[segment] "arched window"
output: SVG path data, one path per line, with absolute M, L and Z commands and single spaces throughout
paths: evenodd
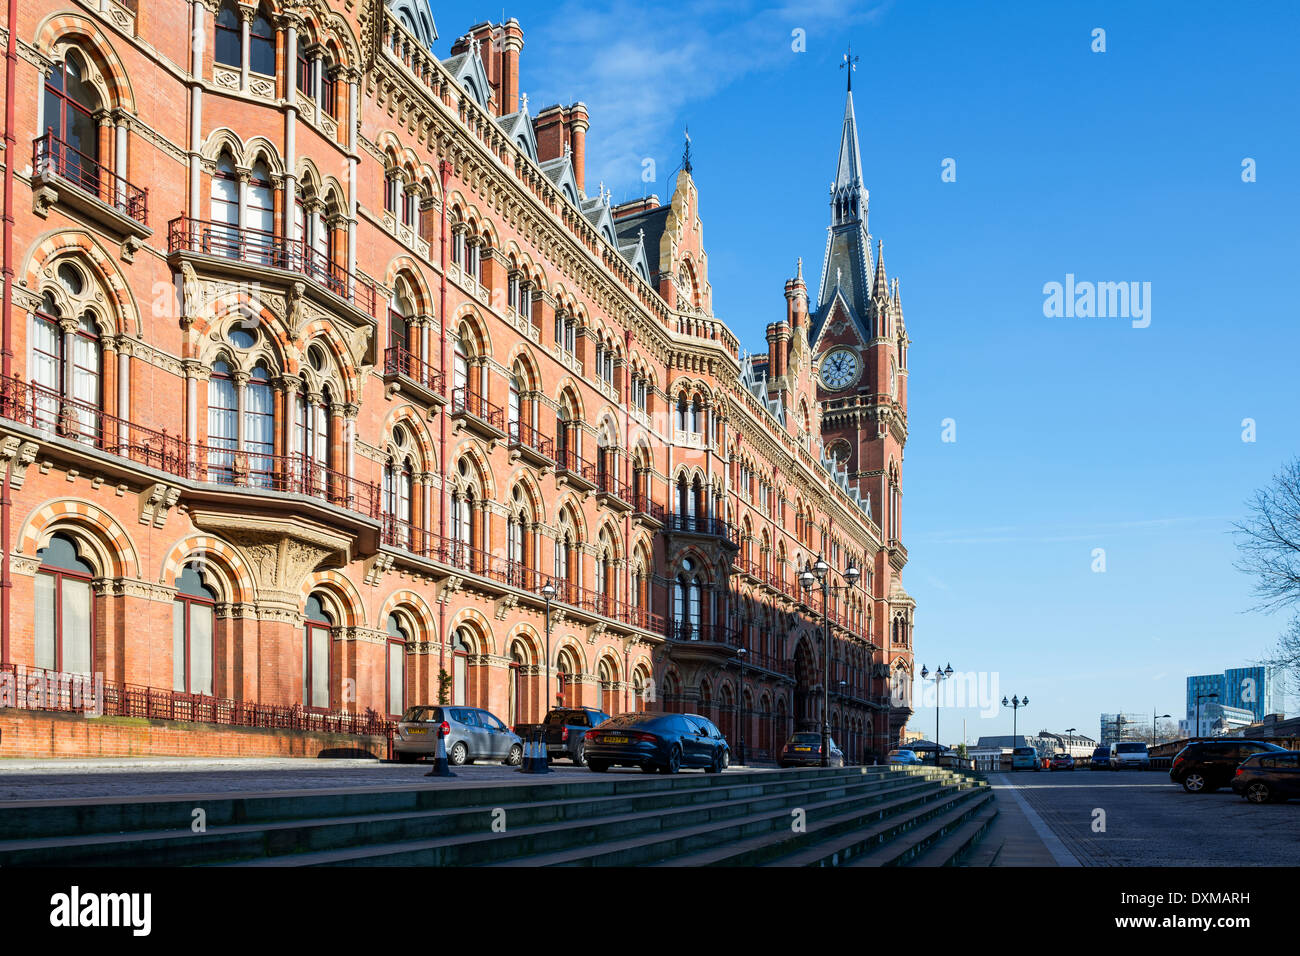
M 477 393 L 477 389 L 471 384 L 469 360 L 472 351 L 467 340 L 466 331 L 463 326 L 453 338 L 454 349 L 453 356 L 453 390 L 464 389 L 468 402 L 468 393 Z
M 95 445 L 100 441 L 101 377 L 101 343 L 97 325 L 89 312 L 81 311 L 73 329 L 65 325 L 63 311 L 48 292 L 42 299 L 41 307 L 32 314 L 31 339 L 31 381 L 38 389 L 35 405 L 36 424 L 59 431 L 67 437 Z M 77 310 L 81 307 L 78 297 L 95 294 L 78 268 L 66 262 L 58 267 L 57 276 L 65 296 Z
M 678 640 L 699 640 L 701 636 L 702 590 L 701 578 L 695 561 L 689 557 L 682 560 L 682 567 L 674 583 L 674 617 Z
M 208 461 L 211 480 L 229 482 L 233 481 L 234 450 L 238 448 L 238 405 L 237 388 L 230 365 L 224 361 L 213 362 L 209 385 L 208 408 L 208 442 L 209 446 Z
M 242 66 L 242 29 L 239 5 L 233 0 L 223 0 L 215 19 L 215 36 L 214 55 L 215 61 L 219 64 L 238 68 Z
M 250 251 L 263 263 L 273 263 L 274 204 L 273 195 L 273 185 L 269 168 L 265 161 L 260 159 L 252 166 L 247 193 L 247 221 L 242 224 L 245 229 L 255 231 L 248 241 Z
M 274 76 L 276 72 L 276 47 L 275 32 L 265 5 L 258 6 L 258 8 L 251 24 L 250 33 L 250 70 L 261 75 Z
M 217 593 L 204 582 L 203 575 L 194 564 L 186 565 L 177 579 L 177 595 L 173 603 L 173 689 L 184 693 L 212 696 L 215 665 L 213 636 Z
M 270 488 L 275 485 L 274 446 L 275 425 L 274 410 L 274 395 L 271 385 L 269 371 L 260 363 L 253 369 L 248 382 L 244 389 L 244 449 L 249 453 L 249 483 L 257 487 Z
M 36 667 L 64 673 L 89 674 L 93 671 L 94 623 L 92 603 L 92 581 L 95 575 L 95 568 L 82 558 L 75 542 L 69 536 L 54 534 L 47 546 L 36 553 L 41 562 L 34 583 L 34 662 Z
M 602 659 L 598 665 L 597 698 L 595 704 L 596 708 L 601 711 L 606 711 L 613 708 L 613 699 L 612 688 L 613 682 L 611 670 L 607 660 Z
M 390 458 L 384 468 L 384 511 L 394 524 L 394 540 L 403 547 L 410 548 L 412 540 L 412 491 L 414 482 L 412 462 L 409 457 L 400 459 Z
M 404 712 L 406 703 L 406 649 L 410 639 L 397 615 L 389 615 L 387 629 L 386 690 L 385 698 L 389 716 L 398 717 Z
M 315 494 L 324 494 L 326 489 L 331 431 L 329 410 L 330 398 L 328 387 L 318 395 L 308 392 L 305 380 L 295 399 L 296 409 L 294 420 L 293 453 L 299 456 L 307 485 Z
M 213 176 L 210 216 L 213 223 L 237 229 L 240 224 L 239 211 L 239 179 L 233 159 L 228 152 L 223 151 L 219 157 L 216 170 Z M 231 257 L 238 257 L 238 247 L 219 246 L 213 252 Z M 230 241 L 234 238 L 229 229 L 223 232 L 217 229 L 217 236 L 226 236 Z
M 468 656 L 470 652 L 472 636 L 463 626 L 455 631 L 453 637 L 452 655 L 453 659 L 452 705 L 466 705 L 468 700 Z
M 512 438 L 518 441 L 521 437 L 517 433 L 520 421 L 521 401 L 521 381 L 517 365 L 509 379 L 508 404 L 508 422 L 511 427 Z
M 59 142 L 50 145 L 53 156 L 60 164 L 61 174 L 92 193 L 99 194 L 99 125 L 96 114 L 101 107 L 100 97 L 86 80 L 90 73 L 85 59 L 77 52 L 69 51 L 62 61 L 55 63 L 45 83 L 44 116 L 45 130 Z
M 310 595 L 307 600 L 304 615 L 302 698 L 304 707 L 320 710 L 328 710 L 331 706 L 332 673 L 331 632 L 333 621 L 316 595 Z

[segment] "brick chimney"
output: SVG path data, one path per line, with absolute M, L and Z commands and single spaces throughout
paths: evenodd
M 519 87 L 519 60 L 524 43 L 522 29 L 517 19 L 511 18 L 502 25 L 500 102 L 502 115 L 509 115 L 518 111 Z
M 612 207 L 611 211 L 612 217 L 616 220 L 658 208 L 661 204 L 659 197 L 655 194 L 646 197 L 629 201 Z
M 543 162 L 564 156 L 564 147 L 569 144 L 569 131 L 565 110 L 557 104 L 541 109 L 534 122 L 534 130 L 537 143 L 538 159 Z
M 571 151 L 571 157 L 576 185 L 579 191 L 585 193 L 585 136 L 590 124 L 586 105 L 579 101 L 569 107 L 568 116 Z

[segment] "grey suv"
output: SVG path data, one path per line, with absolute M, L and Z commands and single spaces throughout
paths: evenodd
M 449 763 L 459 766 L 478 760 L 495 760 L 514 766 L 522 763 L 523 741 L 493 714 L 486 710 L 472 707 L 420 705 L 409 708 L 398 725 L 393 749 L 399 762 L 406 763 L 435 755 L 440 727 L 446 735 L 444 740 Z

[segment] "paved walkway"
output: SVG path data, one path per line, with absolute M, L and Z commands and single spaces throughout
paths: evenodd
M 999 812 L 988 832 L 961 865 L 972 867 L 1036 867 L 1079 866 L 1078 862 L 1020 795 L 1007 774 L 990 774 L 988 779 L 993 789 Z

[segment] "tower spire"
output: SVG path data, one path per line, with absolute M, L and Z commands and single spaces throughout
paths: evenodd
M 682 163 L 683 170 L 688 174 L 692 174 L 692 166 L 690 150 L 690 143 L 689 128 L 687 125 L 684 130 L 684 149 Z

